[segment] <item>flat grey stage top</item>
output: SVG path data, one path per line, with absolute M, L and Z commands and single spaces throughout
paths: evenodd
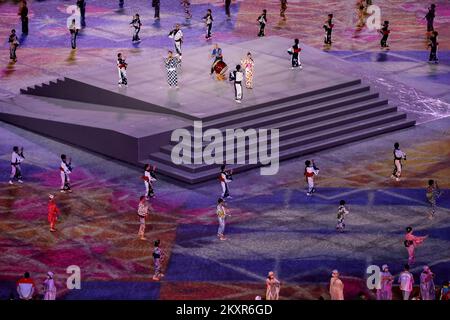
M 276 37 L 261 38 L 232 45 L 219 44 L 223 51 L 224 59 L 231 72 L 248 51 L 252 52 L 255 63 L 254 89 L 250 90 L 245 89 L 243 103 L 239 106 L 234 100 L 234 88 L 230 81 L 218 81 L 209 75 L 212 62 L 210 56 L 214 42 L 207 46 L 183 50 L 183 57 L 181 71 L 179 75 L 179 89 L 170 88 L 167 83 L 167 77 L 163 61 L 167 52 L 156 49 L 151 56 L 139 57 L 131 56 L 127 58 L 128 65 L 127 76 L 129 84 L 128 88 L 119 88 L 117 84 L 118 76 L 114 64 L 72 78 L 104 89 L 119 93 L 154 104 L 179 111 L 200 118 L 225 112 L 290 96 L 352 79 L 348 76 L 328 72 L 321 67 L 320 58 L 317 54 L 318 50 L 303 46 L 303 50 L 300 55 L 305 67 L 302 71 L 290 69 L 290 57 L 286 51 L 293 43 L 292 39 Z M 333 58 L 327 55 L 328 59 Z
M 232 68 L 251 50 L 255 63 L 254 89 L 250 90 L 244 88 L 243 104 L 237 104 L 234 100 L 234 89 L 230 81 L 218 82 L 209 76 L 212 60 L 209 56 L 214 42 L 208 46 L 184 50 L 182 71 L 179 81 L 179 89 L 169 88 L 166 81 L 166 71 L 163 64 L 164 51 L 160 49 L 152 50 L 150 56 L 138 52 L 134 55 L 127 58 L 129 87 L 120 89 L 117 85 L 118 75 L 115 64 L 110 63 L 100 66 L 95 70 L 89 70 L 69 77 L 110 91 L 128 95 L 138 99 L 169 108 L 201 118 L 254 105 L 353 80 L 351 76 L 330 72 L 323 68 L 323 61 L 341 63 L 340 59 L 302 44 L 301 60 L 304 66 L 304 70 L 290 70 L 290 58 L 286 51 L 293 43 L 292 39 L 274 36 L 231 45 L 219 45 L 223 49 L 224 61 Z M 0 112 L 42 119 L 46 119 L 112 130 L 138 138 L 152 135 L 192 125 L 192 121 L 184 118 L 162 113 L 150 112 L 34 96 L 19 95 L 9 100 L 0 101 Z

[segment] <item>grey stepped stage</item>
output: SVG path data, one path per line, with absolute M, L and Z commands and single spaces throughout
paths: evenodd
M 255 84 L 252 90 L 244 89 L 244 99 L 242 104 L 236 104 L 233 99 L 234 90 L 231 83 L 215 81 L 208 77 L 211 61 L 207 58 L 210 48 L 205 47 L 186 49 L 183 55 L 183 63 L 178 90 L 168 88 L 162 63 L 162 50 L 146 55 L 129 57 L 128 77 L 129 88 L 119 88 L 113 75 L 117 72 L 109 61 L 88 73 L 65 75 L 50 82 L 23 89 L 17 97 L 0 101 L 0 120 L 141 167 L 149 162 L 157 165 L 159 173 L 185 183 L 194 184 L 217 178 L 219 165 L 173 165 L 170 155 L 174 143 L 170 141 L 171 132 L 182 127 L 192 131 L 193 120 L 202 120 L 203 130 L 211 128 L 224 129 L 280 129 L 280 160 L 291 159 L 411 126 L 416 124 L 368 86 L 351 76 L 353 66 L 337 58 L 310 47 L 303 46 L 302 54 L 303 70 L 290 70 L 288 57 L 284 49 L 290 46 L 292 40 L 279 37 L 270 37 L 231 45 L 221 44 L 228 65 L 235 65 L 250 48 L 255 59 Z M 337 64 L 348 67 L 348 72 L 334 73 L 327 70 L 327 64 Z M 230 165 L 237 172 L 243 172 L 259 165 Z
M 369 87 L 357 80 L 351 82 L 323 89 L 317 93 L 310 93 L 292 97 L 283 101 L 266 106 L 229 114 L 203 123 L 203 131 L 212 128 L 226 129 L 235 128 L 247 129 L 252 128 L 276 128 L 280 130 L 280 160 L 285 160 L 305 155 L 393 131 L 413 126 L 415 122 L 407 119 L 406 114 L 397 111 L 396 107 L 389 105 L 387 100 L 379 97 L 378 93 L 371 91 Z M 171 160 L 172 149 L 176 142 L 160 147 L 160 152 L 152 153 L 145 162 L 157 163 L 160 169 L 173 178 L 191 183 L 196 183 L 218 178 L 218 165 L 198 165 L 190 164 L 174 165 Z M 236 172 L 241 172 L 260 166 L 252 164 L 235 165 L 228 166 Z M 246 141 L 246 159 L 248 160 L 249 141 Z M 189 127 L 190 131 L 193 136 L 193 127 Z M 235 160 L 238 152 L 234 149 Z M 226 150 L 226 141 L 224 141 L 224 150 Z

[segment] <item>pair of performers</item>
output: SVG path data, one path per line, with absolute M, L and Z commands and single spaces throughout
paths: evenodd
M 20 164 L 24 161 L 25 157 L 24 158 L 23 152 L 24 148 L 22 146 L 19 150 L 19 147 L 14 145 L 13 150 L 11 157 L 11 171 L 9 183 L 9 184 L 13 185 L 14 181 L 18 181 L 19 183 L 23 183 L 22 178 L 21 166 Z

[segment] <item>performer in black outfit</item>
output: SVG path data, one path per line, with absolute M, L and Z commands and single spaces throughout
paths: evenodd
M 435 9 L 436 8 L 435 4 L 431 4 L 431 5 L 428 9 L 428 11 L 425 17 L 425 18 L 427 22 L 427 32 L 429 33 L 433 31 L 434 31 L 434 27 Z
M 18 15 L 19 15 L 21 20 L 22 26 L 22 34 L 23 34 L 27 35 L 29 30 L 28 25 L 28 11 L 27 2 L 24 0 L 21 4 Z
M 206 34 L 205 38 L 208 40 L 212 38 L 211 37 L 212 24 L 214 20 L 212 16 L 212 12 L 211 9 L 208 9 L 206 14 L 203 18 L 204 22 L 205 20 L 206 28 Z
M 231 0 L 224 0 L 225 4 L 225 10 L 227 17 L 227 19 L 231 19 L 231 11 L 230 13 Z
M 133 37 L 132 38 L 132 42 L 140 42 L 139 34 L 142 24 L 140 20 L 140 17 L 138 13 L 137 12 L 133 18 L 133 19 L 130 23 L 130 24 L 134 29 Z
M 380 44 L 382 48 L 388 48 L 389 46 L 387 43 L 388 38 L 390 33 L 389 26 L 389 21 L 384 21 L 384 22 L 380 31 L 381 34 L 383 35 L 381 40 Z
M 324 43 L 330 45 L 332 44 L 331 38 L 332 34 L 332 30 L 334 26 L 333 22 L 332 24 L 333 14 L 328 14 L 328 18 L 323 26 L 324 29 L 326 34 L 325 33 L 325 38 Z
M 83 28 L 86 26 L 85 18 L 86 6 L 86 1 L 84 0 L 77 0 L 77 5 L 80 11 L 81 20 L 80 23 Z
M 78 29 L 76 26 L 76 20 L 74 19 L 72 19 L 72 21 L 69 27 L 69 29 L 71 36 L 71 43 L 72 49 L 76 49 L 76 38 L 79 30 Z
M 124 0 L 119 0 L 119 7 L 122 9 L 124 6 Z
M 262 13 L 258 18 L 257 20 L 259 23 L 260 27 L 259 31 L 258 36 L 261 37 L 265 36 L 265 27 L 267 23 L 267 11 L 265 8 Z
M 8 42 L 10 46 L 10 59 L 14 61 L 12 62 L 16 62 L 17 61 L 16 50 L 19 45 L 19 41 L 17 36 L 16 34 L 16 30 L 14 29 L 12 29 L 8 39 Z
M 289 47 L 288 52 L 291 56 L 291 61 L 292 65 L 291 69 L 295 69 L 297 68 L 301 69 L 303 68 L 299 58 L 299 54 L 301 51 L 302 50 L 299 45 L 299 39 L 295 39 L 294 41 L 294 45 L 290 48 Z
M 433 62 L 437 64 L 439 60 L 438 59 L 437 54 L 437 50 L 439 43 L 437 42 L 438 32 L 436 31 L 432 31 L 429 41 L 430 41 L 429 48 L 430 46 L 430 52 L 429 61 L 430 63 Z
M 160 19 L 160 0 L 152 0 L 152 6 L 154 9 L 154 18 L 158 20 Z

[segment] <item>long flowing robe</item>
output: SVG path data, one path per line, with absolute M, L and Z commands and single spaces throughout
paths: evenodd
M 420 289 L 422 300 L 435 300 L 435 287 L 432 275 L 432 273 L 430 273 L 422 272 L 420 278 Z
M 241 66 L 243 67 L 245 74 L 245 86 L 250 89 L 253 88 L 254 64 L 255 66 L 254 60 L 251 58 L 247 56 L 245 58 L 241 60 Z
M 165 65 L 167 72 L 167 77 L 168 85 L 172 87 L 178 85 L 178 76 L 177 69 L 179 65 L 179 59 L 175 57 L 171 57 L 173 58 L 169 58 L 165 59 Z
M 56 223 L 58 214 L 59 214 L 59 209 L 58 209 L 54 200 L 50 200 L 48 204 L 48 221 L 53 227 L 55 223 Z
M 44 282 L 44 292 L 45 290 L 44 296 L 44 300 L 56 300 L 56 296 L 57 292 L 55 284 L 53 279 L 49 278 L 47 278 Z
M 381 272 L 380 289 L 377 289 L 377 300 L 392 300 L 392 286 L 394 279 L 392 275 L 389 271 L 385 272 Z
M 266 282 L 266 300 L 277 300 L 279 299 L 280 283 L 278 279 L 274 278 L 272 279 L 267 279 Z
M 344 286 L 343 282 L 338 278 L 332 277 L 330 281 L 330 292 L 331 300 L 344 300 L 344 296 L 343 292 Z

